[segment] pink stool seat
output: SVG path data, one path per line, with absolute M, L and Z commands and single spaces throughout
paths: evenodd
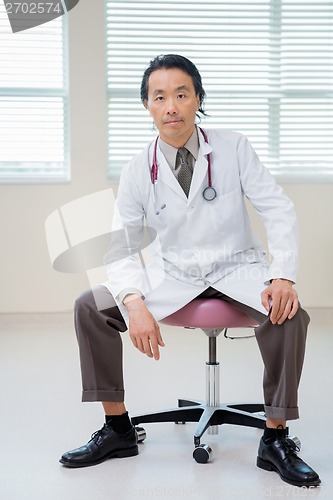
M 253 327 L 258 325 L 258 322 L 248 316 L 227 302 L 220 299 L 197 298 L 192 301 L 171 315 L 159 321 L 162 323 L 174 326 L 178 326 L 200 328 L 222 328 L 245 327 Z

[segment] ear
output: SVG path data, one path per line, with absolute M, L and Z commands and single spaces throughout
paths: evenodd
M 198 94 L 196 95 L 197 105 L 197 111 L 199 111 L 200 105 L 200 95 Z
M 144 104 L 144 106 L 151 116 L 152 116 L 150 108 L 148 102 L 148 100 L 145 100 L 143 104 Z

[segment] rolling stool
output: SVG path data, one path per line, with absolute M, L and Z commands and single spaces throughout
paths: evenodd
M 206 402 L 194 400 L 178 399 L 178 407 L 160 412 L 139 415 L 132 418 L 133 426 L 142 423 L 167 422 L 183 423 L 190 422 L 198 422 L 194 437 L 194 447 L 193 458 L 199 463 L 206 463 L 210 459 L 212 451 L 209 445 L 201 444 L 200 440 L 207 428 L 209 434 L 218 434 L 218 426 L 225 423 L 253 427 L 262 429 L 265 427 L 264 404 L 256 404 L 240 403 L 234 404 L 220 403 L 219 388 L 219 363 L 217 359 L 217 336 L 225 329 L 239 327 L 257 327 L 257 322 L 225 301 L 212 298 L 196 298 L 176 312 L 160 321 L 165 324 L 175 326 L 182 326 L 186 328 L 201 328 L 208 337 L 209 358 L 206 364 Z M 146 437 L 145 429 L 137 426 L 138 441 L 142 442 Z

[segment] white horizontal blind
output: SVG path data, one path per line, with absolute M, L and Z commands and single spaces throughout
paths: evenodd
M 65 70 L 67 62 L 67 33 L 65 16 L 28 30 L 13 34 L 10 27 L 4 5 L 0 2 L 0 182 L 40 182 L 67 181 L 69 177 L 68 144 L 68 119 L 67 74 Z
M 333 179 L 333 2 L 310 0 L 245 0 L 241 1 L 201 0 L 137 1 L 107 0 L 107 56 L 109 107 L 108 111 L 109 139 L 109 179 L 117 179 L 122 166 L 154 136 L 151 120 L 141 103 L 139 93 L 142 75 L 150 60 L 159 54 L 178 53 L 191 59 L 199 69 L 207 95 L 206 110 L 210 117 L 202 122 L 206 128 L 212 127 L 234 129 L 247 135 L 264 163 L 275 173 L 299 180 L 325 178 Z

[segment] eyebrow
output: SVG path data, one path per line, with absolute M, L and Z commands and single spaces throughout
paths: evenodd
M 174 90 L 178 91 L 183 90 L 189 91 L 189 89 L 186 85 L 182 85 L 178 87 Z M 160 93 L 163 94 L 166 92 L 162 89 L 157 89 L 153 91 L 153 95 L 160 94 Z

